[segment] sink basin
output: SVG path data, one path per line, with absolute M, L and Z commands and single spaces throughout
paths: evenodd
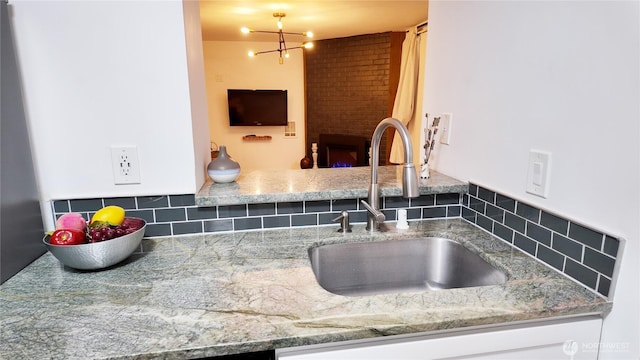
M 457 242 L 448 239 L 435 237 L 426 237 L 414 239 L 359 243 L 325 245 L 308 249 L 313 271 L 320 286 L 334 294 L 350 296 L 370 295 L 394 292 L 421 291 L 502 284 L 508 279 L 505 274 Z

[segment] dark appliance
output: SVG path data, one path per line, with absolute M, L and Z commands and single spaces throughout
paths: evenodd
M 0 172 L 1 176 L 0 187 L 0 283 L 3 283 L 45 252 L 46 248 L 42 241 L 44 233 L 39 196 L 31 152 L 28 128 L 23 105 L 21 88 L 8 13 L 8 5 L 6 0 L 0 0 L 1 58 L 0 71 L 2 75 L 0 95 Z

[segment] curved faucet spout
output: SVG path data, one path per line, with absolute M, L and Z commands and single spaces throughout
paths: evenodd
M 398 120 L 394 118 L 386 118 L 379 123 L 374 131 L 372 138 L 371 163 L 371 182 L 368 197 L 368 206 L 369 214 L 367 228 L 372 230 L 377 228 L 381 218 L 379 208 L 378 185 L 378 175 L 379 151 L 381 139 L 384 132 L 387 127 L 392 126 L 398 131 L 403 143 L 404 154 L 403 175 L 402 183 L 403 193 L 403 197 L 408 198 L 418 197 L 419 195 L 417 172 L 413 163 L 413 157 L 412 142 L 407 128 Z M 384 220 L 384 214 L 381 219 Z
M 403 144 L 404 156 L 404 165 L 413 165 L 413 157 L 412 142 L 407 128 L 402 122 L 394 118 L 384 118 L 377 126 L 374 131 L 371 144 L 372 150 L 371 158 L 372 172 L 372 183 L 377 184 L 377 169 L 379 161 L 379 150 L 382 136 L 385 130 L 390 126 L 394 127 L 399 133 Z

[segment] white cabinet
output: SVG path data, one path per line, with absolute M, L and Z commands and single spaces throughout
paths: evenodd
M 309 360 L 400 359 L 404 360 L 421 359 L 541 359 L 567 359 L 576 360 L 597 359 L 597 352 L 601 329 L 602 319 L 597 316 L 560 321 L 542 322 L 477 329 L 423 334 L 415 336 L 394 337 L 371 340 L 329 344 L 276 350 L 276 359 L 285 360 Z

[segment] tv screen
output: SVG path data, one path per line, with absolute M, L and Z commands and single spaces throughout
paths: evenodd
M 230 126 L 287 126 L 287 90 L 258 90 L 228 89 L 228 100 L 229 120 Z

